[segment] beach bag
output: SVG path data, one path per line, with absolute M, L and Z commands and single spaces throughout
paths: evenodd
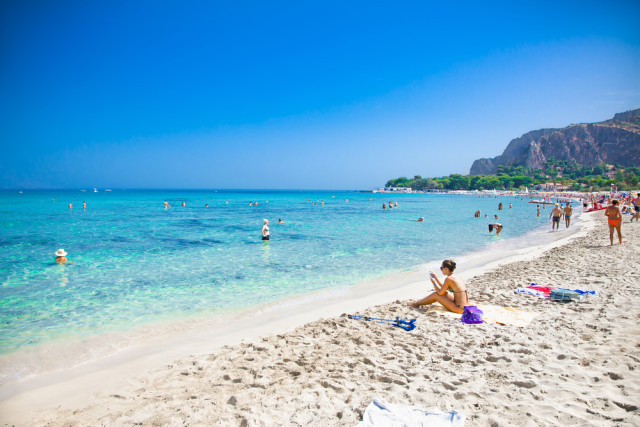
M 571 290 L 557 289 L 555 290 L 551 290 L 549 295 L 549 299 L 553 301 L 560 302 L 567 302 L 576 301 L 581 299 L 581 294 Z
M 475 306 L 464 306 L 464 310 L 462 314 L 461 321 L 467 324 L 474 324 L 483 323 L 482 317 L 484 312 Z

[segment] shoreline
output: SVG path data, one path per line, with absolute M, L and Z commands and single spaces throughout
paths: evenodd
M 401 291 L 404 298 L 411 298 L 418 283 L 422 284 L 425 280 L 421 274 L 436 269 L 442 260 L 438 259 L 383 274 L 348 285 L 324 289 L 234 311 L 228 311 L 212 314 L 196 314 L 149 322 L 124 331 L 109 332 L 83 337 L 64 338 L 38 346 L 34 349 L 20 350 L 0 357 L 0 401 L 9 398 L 15 385 L 22 384 L 50 384 L 49 378 L 54 378 L 59 372 L 90 372 L 93 365 L 98 369 L 128 362 L 154 354 L 165 353 L 164 360 L 185 355 L 189 351 L 214 351 L 223 345 L 238 343 L 226 326 L 230 321 L 236 325 L 235 332 L 254 329 L 252 323 L 275 323 L 277 327 L 273 332 L 281 332 L 282 326 L 277 326 L 294 318 L 298 321 L 290 324 L 298 326 L 321 317 L 325 312 L 334 315 L 342 314 L 336 307 L 350 308 L 349 304 L 339 305 L 345 298 L 361 310 L 371 305 L 388 302 L 389 292 L 396 294 Z M 489 236 L 490 242 L 479 248 L 456 256 L 456 262 L 467 272 L 462 275 L 463 279 L 480 274 L 490 266 L 496 266 L 509 261 L 522 252 L 528 253 L 550 244 L 560 244 L 586 226 L 580 212 L 575 216 L 572 228 L 555 233 L 547 232 L 547 221 L 523 235 L 505 239 Z M 19 377 L 10 376 L 5 371 L 20 365 Z M 221 339 L 222 343 L 212 346 L 206 343 L 213 338 Z M 172 344 L 182 350 L 174 351 L 168 349 Z M 272 331 L 262 328 L 258 336 Z M 185 334 L 192 338 L 188 342 L 183 338 Z M 301 313 L 316 313 L 300 317 Z
M 59 405 L 72 407 L 84 404 L 88 395 L 119 388 L 131 378 L 139 376 L 143 372 L 159 368 L 175 360 L 202 354 L 220 351 L 222 347 L 281 333 L 289 333 L 292 329 L 329 316 L 338 316 L 343 313 L 365 310 L 369 307 L 399 299 L 414 299 L 424 291 L 424 271 L 436 265 L 424 264 L 403 272 L 392 274 L 343 289 L 330 291 L 320 299 L 314 294 L 301 297 L 308 300 L 301 302 L 299 297 L 265 307 L 253 317 L 239 321 L 234 328 L 210 330 L 212 323 L 211 319 L 199 330 L 191 331 L 167 343 L 159 336 L 151 345 L 129 348 L 102 359 L 83 364 L 74 368 L 41 375 L 6 385 L 0 388 L 0 412 L 22 418 L 30 411 L 37 409 L 45 410 Z M 507 263 L 538 256 L 543 252 L 586 234 L 593 225 L 589 220 L 582 219 L 573 226 L 570 234 L 537 232 L 550 240 L 532 248 L 528 246 L 520 248 L 507 247 L 511 255 L 506 259 L 496 256 L 495 245 L 488 245 L 479 253 L 474 252 L 459 257 L 458 266 L 466 269 L 461 276 L 466 280 Z M 513 240 L 522 242 L 531 240 L 526 236 L 495 243 L 509 244 Z M 238 331 L 242 331 L 242 338 L 238 337 Z M 284 310 L 288 315 L 282 316 Z

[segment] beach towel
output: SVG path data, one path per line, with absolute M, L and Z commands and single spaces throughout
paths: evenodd
M 526 288 L 518 288 L 513 291 L 516 293 L 523 294 L 532 295 L 544 298 L 545 297 L 549 295 L 547 294 L 546 294 L 542 291 L 534 289 L 528 287 Z
M 478 308 L 483 311 L 483 320 L 487 323 L 497 323 L 503 325 L 510 325 L 518 327 L 524 327 L 530 324 L 533 319 L 538 315 L 538 313 L 526 311 L 521 309 L 491 305 L 477 305 Z M 433 312 L 439 314 L 460 319 L 460 314 L 451 312 L 439 304 L 433 304 L 427 312 L 429 313 Z
M 371 403 L 367 406 L 362 420 L 357 427 L 396 427 L 413 426 L 446 427 L 460 427 L 464 426 L 465 419 L 464 415 L 455 411 L 444 412 L 437 409 L 427 410 L 409 406 L 390 404 L 379 398 L 374 398 Z
M 514 292 L 519 294 L 534 295 L 539 297 L 548 298 L 550 295 L 551 291 L 561 290 L 566 291 L 570 291 L 575 292 L 581 295 L 598 295 L 598 291 L 592 290 L 573 289 L 538 286 L 534 283 L 524 288 L 520 288 L 514 289 Z
M 518 327 L 524 327 L 530 324 L 533 319 L 539 314 L 537 313 L 516 308 L 496 306 L 494 305 L 479 305 L 478 307 L 484 312 L 483 319 L 488 323 L 492 322 L 504 325 L 510 325 Z

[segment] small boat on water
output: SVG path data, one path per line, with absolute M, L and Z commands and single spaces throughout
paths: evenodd
M 99 192 L 98 191 L 97 188 L 94 188 L 93 191 L 95 193 Z
M 109 189 L 105 189 L 106 192 L 110 192 L 113 190 Z

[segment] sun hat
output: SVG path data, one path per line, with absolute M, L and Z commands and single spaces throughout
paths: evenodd
M 54 253 L 58 257 L 63 257 L 67 255 L 67 252 L 64 251 L 64 249 L 60 249 Z

